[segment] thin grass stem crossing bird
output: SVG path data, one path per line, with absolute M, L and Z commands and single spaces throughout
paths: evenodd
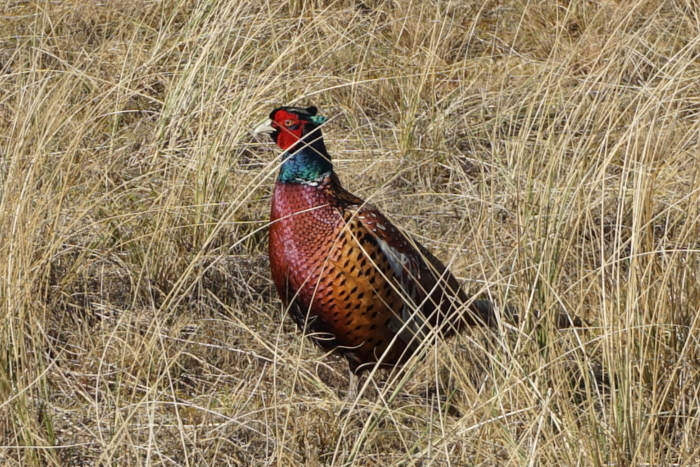
M 298 326 L 325 351 L 337 351 L 348 361 L 351 376 L 348 397 L 356 395 L 357 375 L 377 365 L 392 366 L 405 362 L 434 329 L 442 336 L 449 335 L 467 325 L 493 325 L 497 322 L 494 304 L 484 300 L 470 301 L 451 272 L 422 245 L 401 231 L 376 208 L 343 188 L 326 149 L 320 127 L 326 120 L 312 108 L 282 107 L 272 110 L 268 120 L 253 131 L 257 134 L 268 134 L 283 151 L 281 168 L 274 187 L 269 234 L 269 255 L 272 278 L 283 303 Z

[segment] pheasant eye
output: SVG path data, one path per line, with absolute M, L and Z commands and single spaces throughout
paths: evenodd
M 292 126 L 294 122 L 293 121 L 293 120 L 288 119 L 283 122 L 286 127 L 288 127 Z

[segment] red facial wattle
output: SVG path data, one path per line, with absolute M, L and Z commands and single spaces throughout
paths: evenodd
M 276 131 L 276 136 L 275 141 L 282 150 L 287 150 L 295 145 L 302 137 L 304 133 L 304 125 L 308 122 L 299 119 L 298 115 L 282 110 L 277 111 L 272 122 L 272 126 Z

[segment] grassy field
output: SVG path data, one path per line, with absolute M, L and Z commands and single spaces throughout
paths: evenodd
M 4 0 L 0 5 L 0 457 L 1 466 L 638 466 L 694 466 L 700 464 L 700 179 L 700 5 L 692 0 L 429 1 L 225 0 Z M 348 382 L 346 363 L 317 350 L 285 316 L 269 277 L 266 236 L 271 188 L 280 161 L 278 149 L 250 132 L 277 105 L 316 105 L 330 120 L 323 132 L 344 186 L 375 204 L 443 259 L 471 292 L 517 306 L 525 320 L 493 331 L 478 329 L 428 345 L 400 371 L 383 371 L 363 380 L 363 394 L 352 404 L 343 404 Z M 554 318 L 561 309 L 585 319 L 591 326 L 574 330 L 554 330 Z

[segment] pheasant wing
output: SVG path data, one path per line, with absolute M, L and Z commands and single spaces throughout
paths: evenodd
M 450 322 L 450 328 L 442 331 L 449 333 L 463 324 L 473 324 L 478 321 L 471 313 L 464 313 L 458 308 L 469 300 L 457 280 L 442 263 L 424 247 L 397 228 L 373 205 L 364 203 L 348 207 L 345 218 L 349 225 L 356 224 L 364 234 L 372 238 L 373 243 L 389 261 L 391 278 L 403 299 L 404 304 L 394 326 L 402 326 L 402 337 L 409 335 L 424 335 L 428 330 L 426 322 L 433 326 L 444 327 L 445 322 Z M 459 320 L 445 319 L 453 316 L 459 312 Z M 459 323 L 456 327 L 451 325 Z

